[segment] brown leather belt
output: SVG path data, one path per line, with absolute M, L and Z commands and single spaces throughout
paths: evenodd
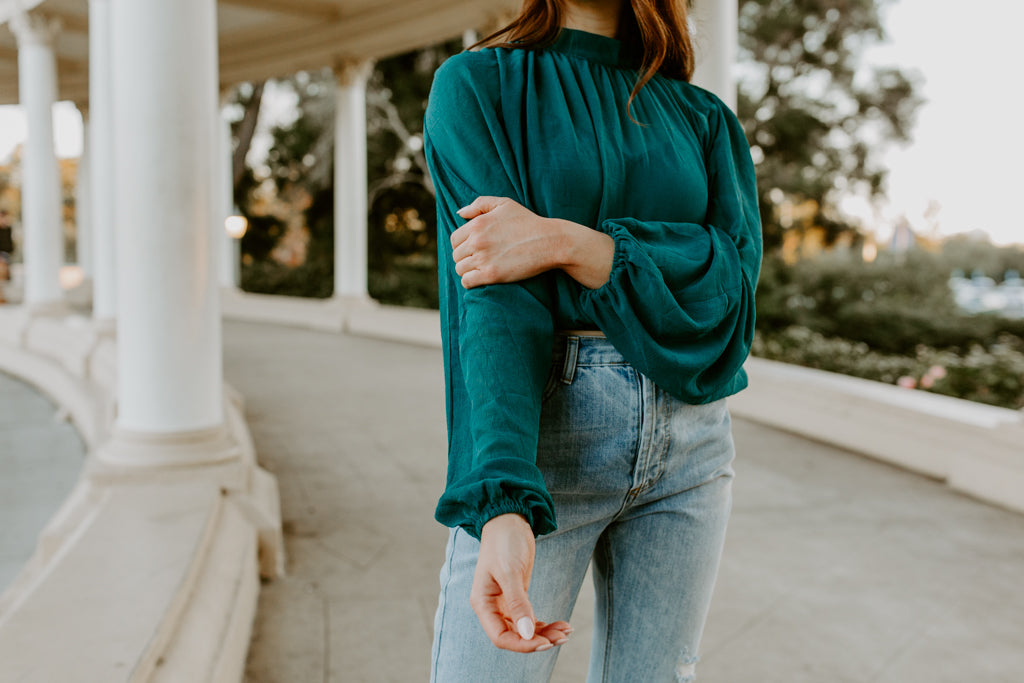
M 558 330 L 555 334 L 566 336 L 575 336 L 598 337 L 605 337 L 604 333 L 599 330 Z

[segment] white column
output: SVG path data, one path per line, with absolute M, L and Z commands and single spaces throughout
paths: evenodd
M 211 221 L 220 202 L 220 168 L 215 166 L 215 150 L 219 150 L 218 118 L 216 0 L 113 0 L 111 7 L 113 99 L 113 123 L 118 136 L 115 150 L 118 307 L 118 411 L 112 442 L 100 453 L 104 461 L 136 465 L 179 465 L 221 460 L 238 455 L 228 445 L 224 428 L 218 268 Z
M 362 61 L 343 64 L 336 69 L 338 84 L 335 130 L 335 256 L 334 299 L 368 300 L 367 281 L 368 186 L 367 177 L 366 116 L 366 84 L 372 69 L 372 62 Z
M 714 92 L 732 109 L 736 109 L 736 87 L 733 69 L 736 60 L 738 40 L 738 0 L 697 0 L 693 10 L 692 21 L 695 31 L 695 40 L 697 55 L 694 83 Z
M 75 194 L 76 246 L 77 264 L 81 269 L 84 280 L 91 280 L 94 271 L 93 260 L 92 205 L 92 197 L 90 165 L 90 154 L 91 148 L 89 136 L 90 123 L 88 108 L 79 105 L 83 126 L 83 146 L 77 170 L 77 178 Z
M 227 288 L 234 288 L 238 286 L 238 255 L 239 245 L 237 240 L 229 236 L 225 228 L 225 220 L 234 213 L 234 190 L 232 138 L 231 123 L 222 102 L 221 114 L 219 120 L 219 142 L 217 163 L 220 170 L 219 175 L 221 180 L 220 201 L 218 207 L 217 219 L 214 229 L 219 246 L 220 258 L 220 286 Z
M 30 308 L 41 309 L 59 306 L 64 297 L 59 281 L 64 249 L 60 179 L 54 147 L 52 109 L 57 97 L 57 73 L 53 42 L 58 29 L 57 23 L 39 15 L 22 13 L 14 16 L 10 24 L 18 42 L 19 86 L 20 97 L 27 119 L 27 137 L 23 162 L 22 212 L 25 279 L 24 303 Z
M 89 84 L 90 118 L 89 134 L 92 198 L 93 254 L 93 320 L 108 325 L 113 325 L 117 310 L 115 218 L 115 191 L 113 97 L 111 42 L 111 0 L 89 0 Z

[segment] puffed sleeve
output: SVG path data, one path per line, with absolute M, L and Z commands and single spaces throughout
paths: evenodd
M 551 295 L 544 275 L 520 282 L 464 289 L 454 268 L 450 234 L 464 222 L 455 212 L 480 196 L 501 196 L 525 203 L 516 155 L 509 145 L 501 112 L 496 65 L 486 52 L 461 54 L 448 60 L 436 73 L 425 118 L 425 150 L 437 197 L 440 308 L 447 391 L 449 458 L 446 488 L 436 508 L 436 519 L 447 526 L 461 526 L 477 539 L 485 522 L 502 513 L 523 514 L 537 535 L 555 530 L 553 503 L 536 464 L 541 398 L 550 365 L 554 335 Z
M 640 371 L 655 379 L 668 392 L 690 403 L 703 403 L 736 392 L 747 382 L 742 367 L 752 344 L 755 317 L 754 294 L 760 266 L 762 243 L 754 170 L 746 137 L 734 114 L 718 98 L 712 98 L 713 106 L 708 115 L 705 161 L 709 197 L 706 218 L 703 224 L 618 218 L 605 219 L 597 228 L 614 238 L 615 249 L 609 281 L 595 290 L 582 290 L 581 306 L 617 348 Z

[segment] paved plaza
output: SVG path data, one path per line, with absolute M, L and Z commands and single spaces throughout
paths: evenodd
M 762 426 L 738 420 L 735 505 L 720 578 L 705 635 L 698 679 L 707 683 L 945 683 L 1020 683 L 1024 669 L 1024 517 L 956 494 L 937 482 Z M 261 463 L 278 477 L 286 536 L 287 576 L 263 585 L 245 678 L 247 683 L 409 683 L 428 679 L 430 631 L 446 531 L 432 520 L 433 507 L 444 480 L 444 403 L 439 350 L 273 325 L 227 322 L 224 328 L 226 380 L 246 396 L 247 415 Z M 81 457 L 81 442 L 67 424 L 54 418 L 54 406 L 25 385 L 0 375 L 0 512 L 3 516 L 0 584 L 31 551 L 31 540 L 73 485 Z M 560 683 L 584 681 L 593 604 L 587 584 L 572 621 L 577 633 L 563 648 L 554 680 Z
M 734 513 L 698 673 L 704 683 L 964 683 L 1018 683 L 1024 679 L 1024 517 L 957 495 L 938 482 L 748 422 L 736 421 L 738 455 Z M 247 413 L 261 463 L 279 477 L 285 526 L 288 576 L 263 586 L 248 664 L 247 683 L 409 683 L 428 680 L 430 632 L 446 531 L 432 520 L 433 507 L 444 480 L 445 454 L 443 383 L 440 351 L 400 344 L 264 325 L 228 323 L 225 328 L 226 379 L 247 396 Z M 572 622 L 577 631 L 561 653 L 554 681 L 583 683 L 588 655 L 592 604 L 586 585 Z

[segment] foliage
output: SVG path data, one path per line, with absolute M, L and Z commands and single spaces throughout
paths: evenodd
M 904 259 L 883 256 L 874 263 L 865 263 L 848 255 L 832 254 L 787 266 L 778 257 L 766 256 L 758 286 L 757 300 L 758 328 L 769 333 L 794 325 L 808 328 L 824 335 L 866 343 L 870 348 L 887 353 L 912 355 L 920 344 L 964 352 L 977 343 L 991 347 L 1004 333 L 1024 337 L 1024 321 L 1008 319 L 993 315 L 969 315 L 959 310 L 954 302 L 948 283 L 950 269 L 942 257 L 922 252 L 913 252 Z
M 992 278 L 1000 282 L 1010 270 L 1024 276 L 1024 246 L 996 247 L 985 239 L 979 239 L 970 235 L 960 235 L 944 241 L 940 257 L 941 262 L 950 272 L 960 271 L 969 276 L 976 272 Z
M 914 252 L 901 259 L 885 255 L 873 264 L 836 254 L 787 266 L 778 257 L 767 257 L 758 286 L 758 335 L 753 351 L 755 355 L 889 383 L 908 382 L 931 391 L 1012 408 L 1024 407 L 1024 320 L 1012 320 L 993 315 L 969 315 L 956 308 L 947 283 L 951 262 L 946 255 Z M 997 250 L 1006 252 L 1002 258 L 1012 258 L 1017 249 Z M 941 378 L 928 374 L 933 368 L 941 368 Z M 991 252 L 992 261 L 1003 262 Z
M 886 172 L 877 155 L 886 142 L 906 140 L 918 103 L 911 77 L 896 68 L 873 69 L 866 77 L 860 59 L 865 47 L 884 38 L 877 0 L 741 0 L 739 17 L 742 72 L 738 96 L 738 114 L 745 127 L 758 167 L 759 202 L 768 249 L 780 246 L 784 228 L 803 230 L 815 225 L 825 229 L 827 243 L 832 243 L 841 233 L 852 229 L 834 208 L 839 194 L 860 191 L 872 197 L 882 194 Z M 801 224 L 789 226 L 778 210 L 782 204 L 811 205 L 814 209 Z
M 777 332 L 758 332 L 751 352 L 756 356 L 872 380 L 918 388 L 937 393 L 1013 409 L 1024 408 L 1024 345 L 1019 338 L 1008 335 L 988 349 L 979 344 L 973 344 L 965 354 L 919 345 L 913 355 L 889 354 L 871 349 L 868 344 L 823 335 L 805 327 L 793 326 Z
M 284 225 L 279 219 L 272 215 L 254 215 L 249 218 L 248 227 L 241 239 L 240 249 L 243 263 L 261 262 L 267 260 L 271 252 L 277 243 L 284 230 Z
M 326 298 L 331 296 L 333 289 L 333 269 L 327 270 L 322 262 L 304 264 L 295 268 L 269 260 L 252 262 L 241 269 L 241 289 L 249 292 L 303 297 Z

